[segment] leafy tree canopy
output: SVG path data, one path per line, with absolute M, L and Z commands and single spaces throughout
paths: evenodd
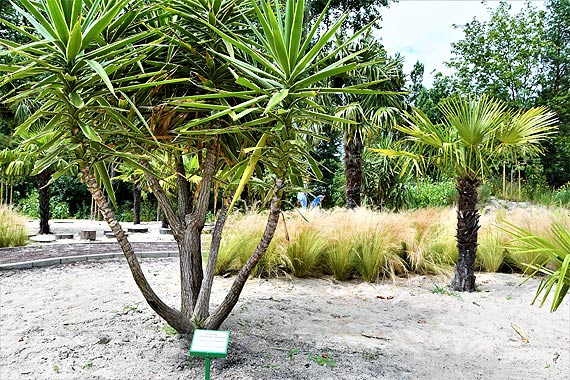
M 446 65 L 456 70 L 454 77 L 454 84 L 461 93 L 487 94 L 500 99 L 512 106 L 523 107 L 528 107 L 532 106 L 540 91 L 543 68 L 540 63 L 546 46 L 543 36 L 542 28 L 544 21 L 544 13 L 539 11 L 528 3 L 519 13 L 511 15 L 511 6 L 503 1 L 491 15 L 490 21 L 483 22 L 476 19 L 462 26 L 455 26 L 464 30 L 464 39 L 452 44 L 452 58 Z

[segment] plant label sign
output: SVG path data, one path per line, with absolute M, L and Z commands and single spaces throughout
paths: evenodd
M 227 349 L 230 335 L 230 331 L 205 330 L 199 329 L 195 329 L 190 349 L 190 355 L 194 356 L 214 358 L 225 358 L 227 355 Z

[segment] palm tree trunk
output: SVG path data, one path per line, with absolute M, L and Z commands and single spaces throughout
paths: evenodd
M 95 178 L 90 172 L 88 166 L 81 169 L 81 180 L 85 183 L 105 220 L 113 232 L 124 254 L 136 284 L 151 308 L 171 326 L 180 333 L 189 334 L 193 332 L 194 328 L 193 324 L 181 312 L 166 305 L 156 294 L 146 279 L 135 254 L 121 226 L 117 220 Z
M 133 224 L 140 224 L 141 222 L 140 213 L 141 215 L 141 187 L 140 185 L 135 183 L 133 186 Z
M 284 181 L 278 178 L 275 182 L 274 191 L 274 195 L 271 201 L 270 211 L 265 229 L 261 239 L 254 252 L 238 273 L 231 287 L 222 303 L 216 309 L 205 321 L 204 326 L 207 329 L 218 329 L 222 323 L 228 316 L 236 304 L 248 278 L 257 264 L 266 252 L 269 245 L 273 237 L 278 224 L 281 211 L 282 196 L 281 191 L 284 185 Z
M 454 290 L 461 291 L 475 291 L 475 275 L 474 275 L 478 233 L 479 228 L 478 195 L 477 190 L 481 183 L 477 178 L 466 178 L 457 178 L 456 185 L 459 195 L 458 199 L 457 222 L 457 238 L 458 258 L 454 280 L 451 285 Z
M 42 172 L 38 174 L 38 190 L 39 212 L 40 219 L 39 224 L 39 234 L 51 234 L 49 223 L 50 217 L 50 201 L 51 195 L 49 182 L 54 171 L 47 169 Z
M 345 177 L 346 182 L 345 186 L 346 200 L 348 209 L 353 209 L 361 205 L 362 166 L 362 157 L 363 143 L 360 133 L 356 132 L 350 139 L 345 138 L 344 148 L 345 156 L 344 154 Z

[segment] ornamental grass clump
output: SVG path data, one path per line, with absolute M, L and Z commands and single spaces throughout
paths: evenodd
M 320 275 L 322 272 L 321 264 L 323 255 L 327 249 L 328 245 L 327 240 L 317 229 L 311 226 L 306 226 L 299 232 L 297 236 L 291 239 L 285 250 L 285 257 L 287 262 L 287 266 L 290 272 L 296 277 L 300 278 Z
M 481 236 L 479 240 L 479 246 L 478 246 L 476 262 L 479 269 L 486 272 L 497 272 L 503 264 L 507 251 L 504 247 L 507 241 L 506 237 L 504 235 L 490 227 L 481 228 Z
M 9 208 L 4 206 L 0 206 L 0 248 L 5 247 L 13 247 L 26 245 L 27 240 L 27 232 L 23 218 L 16 214 Z
M 418 274 L 426 275 L 433 274 L 437 275 L 442 274 L 449 273 L 457 259 L 457 251 L 455 239 L 454 209 L 431 209 L 422 209 L 412 212 L 400 214 L 400 220 L 406 220 L 406 224 L 410 227 L 403 241 L 403 248 L 405 252 L 406 261 L 411 271 Z
M 552 224 L 558 220 L 563 221 L 564 217 L 551 210 L 540 208 L 538 209 L 517 209 L 507 212 L 501 212 L 497 214 L 497 223 L 499 227 L 505 222 L 518 226 L 533 234 L 540 236 L 548 236 Z M 505 263 L 523 272 L 528 271 L 528 265 L 534 262 L 548 262 L 548 255 L 542 251 L 523 250 L 519 250 L 508 248 L 504 259 Z M 505 231 L 499 228 L 505 236 L 504 241 L 507 245 L 513 237 Z

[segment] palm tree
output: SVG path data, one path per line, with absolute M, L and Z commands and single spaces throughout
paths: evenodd
M 542 293 L 543 297 L 540 303 L 541 308 L 547 300 L 551 292 L 554 291 L 550 311 L 553 312 L 557 310 L 566 296 L 570 287 L 570 226 L 559 223 L 554 223 L 548 236 L 537 235 L 523 228 L 514 225 L 505 221 L 497 227 L 512 236 L 513 240 L 509 242 L 508 247 L 509 251 L 514 255 L 532 253 L 536 257 L 534 261 L 527 264 L 530 273 L 529 278 L 533 277 L 538 273 L 544 274 L 545 278 L 542 278 L 533 302 L 534 303 Z M 557 268 L 552 269 L 554 263 Z
M 39 173 L 47 169 L 57 160 L 65 160 L 67 164 L 55 177 L 70 170 L 76 170 L 92 195 L 123 250 L 134 279 L 150 306 L 178 331 L 191 331 L 194 325 L 178 311 L 168 306 L 158 297 L 148 282 L 129 242 L 114 215 L 101 186 L 105 188 L 113 204 L 114 197 L 105 162 L 119 159 L 137 167 L 140 156 L 131 152 L 142 143 L 148 144 L 146 137 L 127 116 L 137 112 L 129 96 L 132 91 L 125 85 L 141 74 L 138 66 L 152 46 L 144 45 L 156 32 L 144 29 L 144 18 L 148 15 L 149 7 L 143 1 L 131 0 L 85 2 L 81 0 L 38 2 L 23 0 L 15 8 L 34 28 L 33 32 L 12 24 L 7 25 L 27 38 L 23 43 L 0 41 L 0 46 L 5 49 L 1 54 L 11 54 L 20 57 L 19 64 L 0 66 L 0 71 L 7 73 L 0 81 L 0 85 L 22 79 L 27 79 L 27 84 L 5 98 L 4 102 L 15 104 L 26 99 L 36 99 L 40 104 L 38 110 L 16 128 L 15 135 L 24 133 L 39 120 L 46 120 L 41 124 L 44 133 L 53 133 L 53 138 L 35 151 L 44 157 L 36 161 L 34 171 Z M 26 144 L 36 143 L 37 139 L 27 139 Z
M 486 96 L 478 98 L 466 97 L 456 97 L 443 101 L 438 107 L 444 116 L 441 124 L 433 124 L 424 113 L 416 109 L 406 115 L 407 125 L 395 127 L 408 138 L 400 142 L 399 149 L 394 150 L 380 149 L 375 151 L 391 156 L 398 156 L 402 158 L 403 165 L 408 168 L 414 167 L 421 173 L 430 165 L 456 177 L 456 187 L 459 194 L 457 204 L 457 247 L 459 253 L 455 276 L 451 285 L 456 291 L 475 291 L 475 277 L 474 273 L 479 223 L 478 200 L 478 189 L 482 180 L 490 171 L 490 163 L 500 154 L 509 149 L 514 149 L 541 152 L 540 142 L 552 133 L 556 119 L 555 114 L 542 107 L 534 108 L 527 111 L 511 111 L 502 103 Z
M 361 206 L 362 181 L 363 177 L 363 161 L 362 154 L 366 143 L 396 122 L 399 111 L 403 108 L 402 90 L 405 80 L 401 67 L 402 59 L 398 57 L 394 59 L 388 57 L 385 48 L 371 35 L 367 35 L 360 40 L 340 51 L 336 59 L 366 48 L 366 53 L 359 58 L 365 61 L 374 61 L 375 65 L 363 67 L 349 73 L 335 76 L 333 80 L 339 85 L 344 86 L 357 85 L 361 83 L 375 83 L 373 87 L 383 93 L 359 96 L 352 94 L 344 94 L 336 97 L 332 100 L 337 104 L 335 115 L 343 119 L 352 121 L 352 123 L 338 122 L 334 124 L 343 132 L 343 141 L 345 181 L 346 207 L 352 209 Z

